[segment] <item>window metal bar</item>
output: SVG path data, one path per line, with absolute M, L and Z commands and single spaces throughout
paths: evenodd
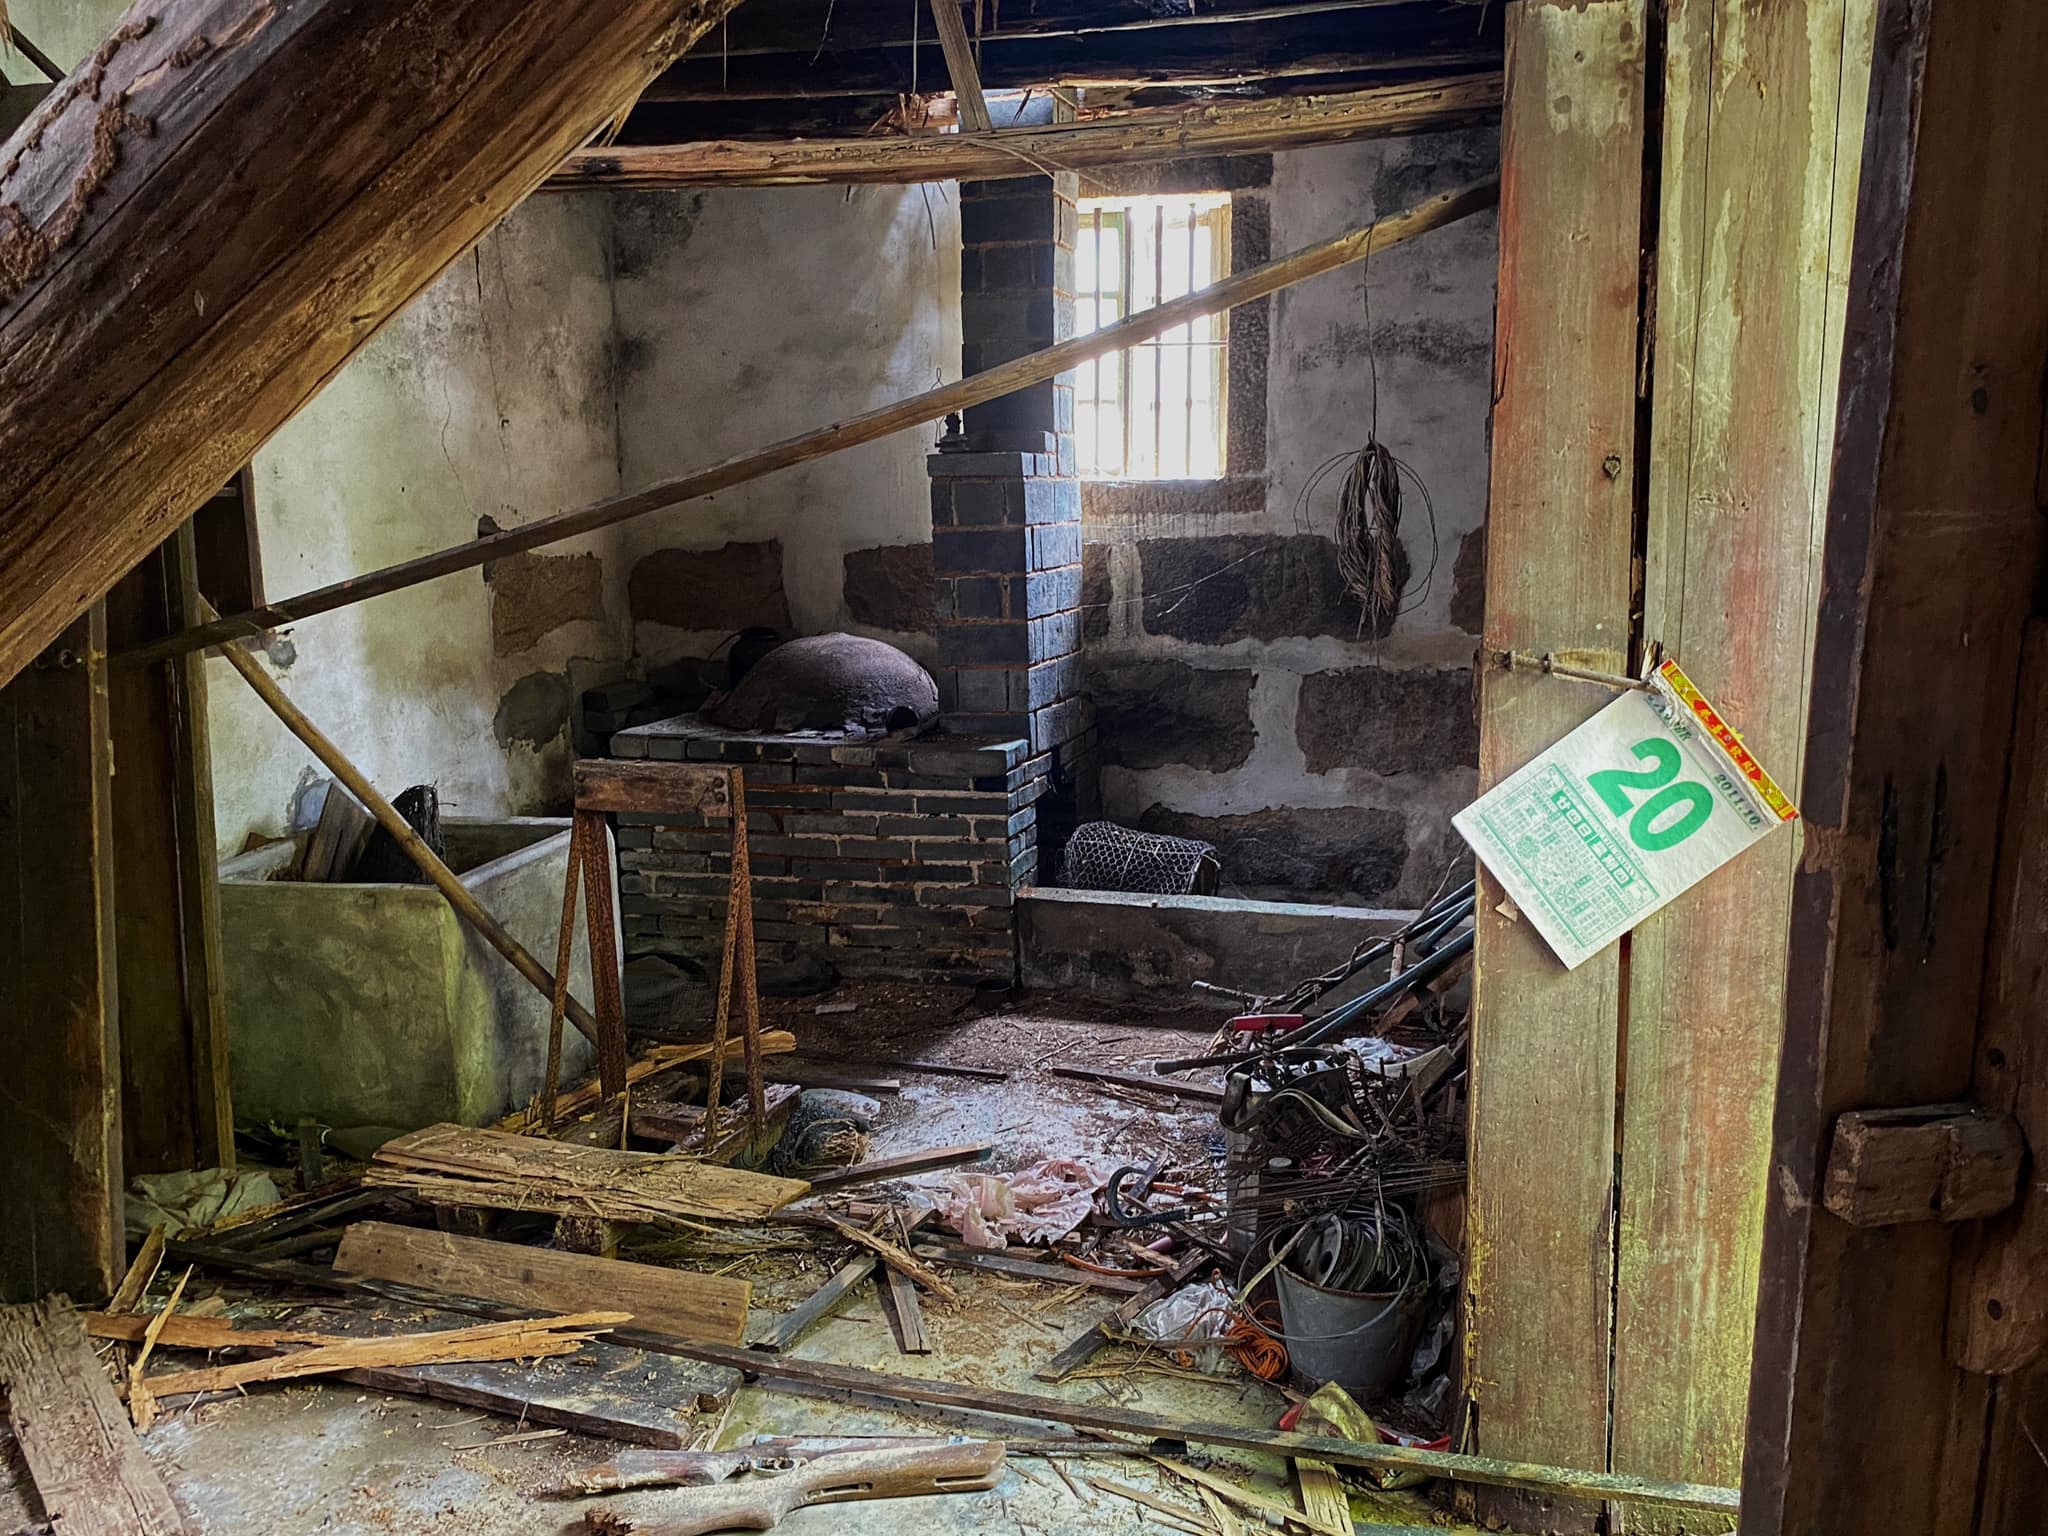
M 1185 416 L 1182 471 L 1184 476 L 1192 476 L 1194 469 L 1194 373 L 1196 354 L 1194 344 L 1195 326 L 1191 321 L 1187 331 L 1187 342 L 1182 351 Z M 1198 216 L 1196 204 L 1191 201 L 1188 206 L 1186 254 L 1186 284 L 1183 292 L 1192 293 L 1195 289 L 1195 243 L 1204 231 Z
M 1118 372 L 1104 376 L 1105 358 L 1091 365 L 1088 426 L 1094 449 L 1082 472 L 1124 478 L 1174 478 L 1225 473 L 1228 371 L 1223 361 L 1228 331 L 1212 320 L 1202 320 L 1119 351 L 1112 362 Z M 1228 199 L 1191 198 L 1168 220 L 1165 198 L 1102 201 L 1087 209 L 1081 236 L 1093 242 L 1092 321 L 1096 327 L 1166 301 L 1167 242 L 1185 243 L 1179 251 L 1186 293 L 1228 271 Z M 1151 460 L 1141 467 L 1133 459 L 1134 440 L 1145 424 L 1132 420 L 1140 406 L 1136 386 L 1144 368 L 1139 349 L 1152 352 L 1151 395 L 1143 404 L 1152 416 Z M 1183 373 L 1178 415 L 1183 437 L 1170 458 L 1165 449 L 1165 417 L 1172 404 L 1165 396 L 1165 360 L 1170 347 Z M 1137 249 L 1137 218 L 1151 211 L 1150 298 L 1137 293 L 1138 264 L 1146 254 Z M 1104 260 L 1105 232 L 1119 236 L 1118 260 L 1113 266 Z M 1199 456 L 1194 432 L 1199 403 L 1205 433 Z M 1204 370 L 1199 387 L 1194 374 L 1197 365 Z M 1112 380 L 1117 394 L 1105 394 Z
M 1120 391 L 1118 409 L 1121 444 L 1118 473 L 1126 477 L 1131 476 L 1131 417 L 1133 393 L 1132 352 L 1126 348 L 1118 357 Z M 1123 218 L 1123 232 L 1119 247 L 1120 261 L 1121 303 L 1127 309 L 1133 302 L 1134 261 L 1131 235 L 1135 222 L 1127 208 Z
M 1154 390 L 1152 401 L 1154 447 L 1153 468 L 1155 476 L 1163 477 L 1163 427 L 1164 411 L 1163 388 L 1163 348 L 1154 352 Z M 1153 303 L 1155 307 L 1163 301 L 1165 232 L 1164 202 L 1155 205 L 1155 231 Z
M 1090 321 L 1090 330 L 1102 330 L 1102 209 L 1097 207 L 1086 212 L 1090 220 L 1091 255 L 1086 267 L 1092 275 L 1087 296 L 1087 317 Z M 1102 470 L 1102 358 L 1096 358 L 1087 368 L 1087 437 L 1097 450 L 1087 469 Z M 1081 410 L 1079 399 L 1075 399 L 1075 410 Z

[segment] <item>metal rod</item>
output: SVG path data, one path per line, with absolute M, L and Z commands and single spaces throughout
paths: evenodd
M 1131 414 L 1133 409 L 1135 385 L 1134 349 L 1126 348 L 1117 354 L 1119 388 L 1118 413 L 1121 446 L 1118 472 L 1122 477 L 1132 474 Z M 1127 317 L 1133 313 L 1135 272 L 1133 232 L 1136 224 L 1131 206 L 1127 205 L 1119 214 L 1119 317 Z
M 1210 313 L 1244 304 L 1403 241 L 1496 205 L 1499 179 L 1490 177 L 1283 258 L 1251 268 L 1178 300 L 963 379 L 682 476 L 201 625 L 120 653 L 120 664 L 138 664 L 248 636 L 603 528 L 758 479 L 774 471 L 873 441 L 1044 381 Z
M 262 667 L 239 644 L 223 643 L 219 651 L 280 720 L 372 815 L 444 896 L 457 913 L 552 1002 L 556 979 L 489 913 L 352 761 L 292 702 Z M 595 1044 L 600 1043 L 597 1021 L 582 1004 L 565 993 L 565 1011 L 573 1024 Z M 214 609 L 202 599 L 201 613 L 212 614 Z
M 1620 691 L 1651 691 L 1648 682 L 1616 674 L 1583 668 L 1559 661 L 1552 652 L 1537 654 L 1515 650 L 1492 652 L 1495 664 L 1506 670 L 1543 673 L 1571 680 L 1596 684 Z
M 1154 371 L 1152 404 L 1154 421 L 1154 452 L 1152 467 L 1154 476 L 1163 475 L 1163 424 L 1165 405 L 1163 397 L 1163 354 L 1165 347 L 1163 331 L 1153 347 Z M 1164 284 L 1164 209 L 1163 203 L 1155 205 L 1153 306 L 1158 307 L 1165 305 Z
M 58 65 L 23 33 L 18 26 L 10 25 L 8 29 L 15 49 L 39 70 L 45 74 L 52 83 L 62 82 L 67 72 Z
M 1182 476 L 1191 476 L 1194 471 L 1194 362 L 1196 350 L 1196 338 L 1191 324 L 1183 345 L 1184 434 L 1182 464 Z M 1188 208 L 1185 292 L 1193 292 L 1195 288 L 1195 253 L 1198 228 L 1196 202 L 1190 201 Z

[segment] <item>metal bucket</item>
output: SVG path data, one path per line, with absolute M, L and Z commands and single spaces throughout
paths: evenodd
M 1294 1371 L 1318 1384 L 1334 1381 L 1362 1402 L 1379 1396 L 1400 1381 L 1410 1362 L 1424 1317 L 1427 1293 L 1420 1285 L 1389 1293 L 1360 1293 L 1328 1289 L 1301 1278 L 1283 1264 L 1274 1271 L 1284 1339 Z

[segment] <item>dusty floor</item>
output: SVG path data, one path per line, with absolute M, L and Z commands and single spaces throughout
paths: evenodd
M 330 1385 L 290 1385 L 168 1414 L 144 1439 L 195 1532 L 231 1536 L 308 1531 L 350 1536 L 446 1531 L 489 1536 L 581 1530 L 584 1512 L 603 1505 L 637 1522 L 657 1522 L 678 1495 L 659 1490 L 564 1501 L 540 1496 L 572 1469 L 606 1459 L 614 1443 L 566 1434 L 532 1438 L 530 1425 L 454 1405 Z M 988 1000 L 959 989 L 868 987 L 772 1004 L 768 1023 L 796 1030 L 803 1055 L 834 1057 L 901 1080 L 901 1094 L 884 1098 L 870 1158 L 985 1138 L 998 1144 L 997 1170 L 1056 1156 L 1082 1156 L 1108 1168 L 1161 1154 L 1186 1182 L 1219 1187 L 1208 1107 L 1056 1078 L 1044 1069 L 1060 1063 L 1131 1071 L 1155 1056 L 1200 1050 L 1217 1016 L 1197 1009 L 1169 1020 L 1070 999 Z M 1057 1387 L 1032 1379 L 1031 1370 L 1120 1299 L 1100 1292 L 949 1270 L 964 1304 L 953 1312 L 928 1299 L 923 1309 L 933 1353 L 903 1356 L 871 1287 L 806 1336 L 793 1353 L 891 1372 L 1121 1404 L 1171 1416 L 1273 1425 L 1287 1402 L 1279 1390 L 1236 1373 L 1222 1380 L 1152 1372 L 1113 1352 Z M 898 1536 L 935 1536 L 950 1531 L 1129 1532 L 1170 1529 L 1142 1505 L 1092 1486 L 1100 1478 L 1149 1489 L 1194 1513 L 1201 1507 L 1192 1492 L 1136 1458 L 1064 1458 L 1062 1475 L 1045 1460 L 1018 1456 L 991 1492 L 800 1510 L 782 1523 L 792 1535 L 866 1529 L 885 1520 Z M 742 1389 L 721 1424 L 699 1424 L 699 1442 L 726 1445 L 753 1433 L 870 1433 L 1067 1434 L 1055 1426 L 939 1414 L 911 1417 L 883 1406 L 802 1396 L 772 1384 Z M 754 1281 L 753 1333 L 814 1290 L 839 1257 L 780 1245 L 761 1253 L 692 1259 Z M 39 1516 L 12 1442 L 0 1434 L 0 1532 L 29 1524 Z M 1367 1529 L 1443 1528 L 1419 1499 L 1393 1495 L 1354 1504 Z M 925 1075 L 880 1063 L 920 1058 L 1009 1071 L 1007 1083 Z M 1285 1466 L 1226 1454 L 1207 1463 L 1278 1494 Z M 190 1298 L 219 1288 L 196 1276 Z M 853 1000 L 856 1011 L 815 1011 Z

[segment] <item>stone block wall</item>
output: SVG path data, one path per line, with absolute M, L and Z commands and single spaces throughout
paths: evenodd
M 1489 213 L 1278 294 L 1258 317 L 1240 312 L 1231 325 L 1227 475 L 1216 481 L 1087 482 L 1083 488 L 1083 659 L 1097 722 L 1105 811 L 1128 825 L 1216 843 L 1227 896 L 1409 907 L 1424 899 L 1453 860 L 1468 857 L 1448 818 L 1476 793 L 1477 738 L 1470 667 L 1480 635 L 1496 233 Z M 1474 130 L 1098 176 L 1114 195 L 1230 190 L 1235 268 L 1303 247 L 1485 174 L 1498 163 L 1495 132 Z M 1422 480 L 1405 485 L 1400 538 L 1409 578 L 1403 613 L 1375 633 L 1343 581 L 1332 536 L 1343 467 L 1374 431 Z
M 1015 968 L 1013 924 L 1015 893 L 1037 875 L 1038 804 L 1049 788 L 1050 758 L 1031 755 L 1022 740 L 992 744 L 964 743 L 941 737 L 873 745 L 838 745 L 794 738 L 737 737 L 686 717 L 622 731 L 612 739 L 614 756 L 727 763 L 742 768 L 746 790 L 758 960 L 764 971 L 822 957 L 844 976 L 937 980 L 1009 979 Z M 714 974 L 724 931 L 731 836 L 726 822 L 684 815 L 617 817 L 624 941 L 629 958 L 650 953 L 683 959 Z

